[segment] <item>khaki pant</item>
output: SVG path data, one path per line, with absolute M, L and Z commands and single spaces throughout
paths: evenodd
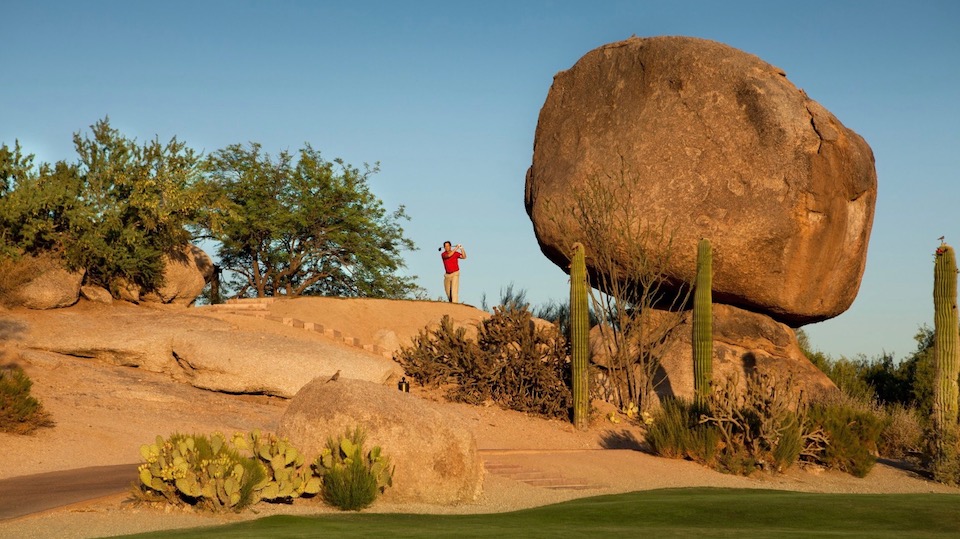
M 449 302 L 458 303 L 459 273 L 459 271 L 451 273 L 446 273 L 444 277 L 444 289 Z

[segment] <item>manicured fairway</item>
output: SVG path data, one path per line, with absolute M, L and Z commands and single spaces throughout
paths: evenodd
M 545 507 L 508 513 L 480 515 L 337 514 L 312 517 L 275 516 L 227 526 L 138 535 L 134 537 L 179 538 L 193 537 L 254 538 L 361 537 L 608 537 L 734 537 L 738 538 L 825 537 L 903 538 L 908 537 L 960 537 L 960 495 L 931 494 L 878 495 L 796 493 L 779 491 L 700 488 L 657 490 L 587 498 Z

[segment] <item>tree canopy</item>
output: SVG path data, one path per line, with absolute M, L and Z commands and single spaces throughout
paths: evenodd
M 204 158 L 175 137 L 165 144 L 156 139 L 141 144 L 120 134 L 105 118 L 92 126 L 89 135 L 73 134 L 77 161 L 35 164 L 33 155 L 24 154 L 18 141 L 14 146 L 0 145 L 0 254 L 10 256 L 54 254 L 69 268 L 86 270 L 85 282 L 111 288 L 121 280 L 149 291 L 162 285 L 163 255 L 176 253 L 192 240 L 215 239 L 222 269 L 227 271 L 227 283 L 235 295 L 320 295 L 402 297 L 420 292 L 414 278 L 397 274 L 404 266 L 401 251 L 415 248 L 399 224 L 408 218 L 402 206 L 390 213 L 368 187 L 367 179 L 378 171 L 378 165 L 357 169 L 338 159 L 328 162 L 308 144 L 294 156 L 282 151 L 274 160 L 257 144 L 229 146 Z
M 165 145 L 156 140 L 141 145 L 112 128 L 107 117 L 91 127 L 91 136 L 73 135 L 78 161 L 72 164 L 62 161 L 34 166 L 32 155 L 23 156 L 18 142 L 12 150 L 5 145 L 0 148 L 0 179 L 4 180 L 0 198 L 0 224 L 3 228 L 3 248 L 6 253 L 17 255 L 53 254 L 61 258 L 68 268 L 86 270 L 86 282 L 108 287 L 119 278 L 148 290 L 156 288 L 162 281 L 162 255 L 186 244 L 191 238 L 185 226 L 196 220 L 201 204 L 192 191 L 196 179 L 198 159 L 192 151 L 175 138 Z
M 231 285 L 238 295 L 313 295 L 405 297 L 418 290 L 413 278 L 396 274 L 405 266 L 400 251 L 415 249 L 413 242 L 405 237 L 400 222 L 409 219 L 402 206 L 390 213 L 380 200 L 370 190 L 366 180 L 379 170 L 377 165 L 360 170 L 337 159 L 326 161 L 309 144 L 298 151 L 296 157 L 285 151 L 272 158 L 256 142 L 245 146 L 237 144 L 215 152 L 206 159 L 205 168 L 208 191 L 219 196 L 205 224 L 205 230 L 220 243 L 218 254 L 222 267 L 234 273 Z

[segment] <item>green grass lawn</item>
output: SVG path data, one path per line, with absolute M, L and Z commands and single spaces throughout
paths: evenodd
M 342 514 L 327 514 L 315 517 L 277 516 L 218 527 L 136 535 L 131 537 L 170 538 L 202 537 L 245 538 L 370 537 L 568 537 L 734 537 L 738 538 L 825 537 L 903 538 L 908 537 L 960 537 L 960 495 L 936 494 L 873 495 L 843 494 L 817 494 L 761 490 L 698 488 L 657 490 L 587 498 L 539 508 L 508 513 L 480 515 Z

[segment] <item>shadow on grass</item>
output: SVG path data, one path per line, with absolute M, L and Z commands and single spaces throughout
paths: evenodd
M 476 515 L 338 514 L 310 517 L 278 516 L 224 526 L 139 535 L 130 537 L 182 538 L 189 537 L 253 538 L 274 537 L 535 537 L 590 537 L 611 536 L 768 538 L 773 537 L 868 537 L 872 538 L 939 537 L 960 537 L 960 495 L 944 494 L 869 495 L 801 493 L 765 490 L 697 488 L 659 490 L 586 498 L 544 507 L 508 513 Z

